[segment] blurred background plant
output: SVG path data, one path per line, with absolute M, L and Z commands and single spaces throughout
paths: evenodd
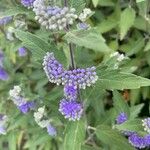
M 72 150 L 126 150 L 135 149 L 132 139 L 128 140 L 122 133 L 129 131 L 135 132 L 142 136 L 147 134 L 142 124 L 142 119 L 149 116 L 150 104 L 149 106 L 150 94 L 150 60 L 150 0 L 144 0 L 68 0 L 68 6 L 76 9 L 76 14 L 80 16 L 77 20 L 75 15 L 70 20 L 71 29 L 67 32 L 60 27 L 59 30 L 51 31 L 40 25 L 40 19 L 35 20 L 35 14 L 36 10 L 32 11 L 33 4 L 31 0 L 31 5 L 22 0 L 1 0 L 0 3 L 0 95 L 0 111 L 2 123 L 6 122 L 5 127 L 0 130 L 0 134 L 5 134 L 6 129 L 6 135 L 0 135 L 0 150 L 7 150 Z M 68 43 L 73 43 L 75 61 L 77 68 L 85 68 L 93 66 L 97 67 L 96 71 L 99 78 L 95 85 L 85 90 L 81 90 L 81 95 L 84 105 L 84 114 L 79 121 L 72 122 L 65 119 L 58 110 L 59 102 L 63 96 L 63 87 L 50 83 L 47 78 L 42 66 L 43 59 L 47 52 L 53 52 L 58 61 L 67 69 L 70 67 L 70 56 Z M 16 85 L 20 85 L 26 99 L 36 103 L 36 107 L 41 107 L 45 106 L 44 109 L 38 109 L 37 113 L 43 110 L 42 116 L 49 126 L 44 126 L 33 113 L 33 109 L 25 115 L 18 110 L 9 96 L 9 91 Z M 50 1 L 47 0 L 47 3 L 56 5 L 60 7 L 64 7 L 64 0 Z M 125 119 L 118 124 L 117 116 L 121 113 L 125 113 Z M 85 22 L 84 18 L 85 11 L 88 18 Z M 83 11 L 84 8 L 90 8 L 91 12 L 88 10 Z M 7 121 L 2 118 L 6 115 Z M 76 19 L 76 23 L 71 22 Z M 42 129 L 46 127 L 47 131 Z M 55 126 L 51 126 L 50 122 Z

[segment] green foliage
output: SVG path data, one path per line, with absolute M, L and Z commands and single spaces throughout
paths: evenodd
M 120 25 L 120 39 L 122 40 L 127 33 L 127 32 L 134 23 L 135 17 L 135 13 L 134 9 L 130 8 L 126 8 L 121 14 Z
M 36 21 L 33 11 L 22 6 L 19 1 L 0 0 L 0 18 L 7 16 L 13 16 L 13 20 L 8 25 L 0 25 L 0 49 L 3 49 L 5 57 L 3 62 L 3 66 L 11 78 L 7 81 L 0 80 L 0 112 L 8 115 L 9 121 L 7 125 L 7 135 L 0 137 L 0 150 L 14 150 L 18 149 L 23 150 L 132 150 L 136 149 L 129 144 L 128 139 L 122 133 L 125 131 L 134 131 L 141 135 L 147 134 L 143 128 L 141 119 L 149 115 L 150 85 L 150 31 L 149 0 L 124 1 L 112 0 L 67 0 L 68 5 L 75 8 L 78 15 L 82 12 L 85 7 L 90 8 L 95 13 L 85 22 L 91 26 L 91 28 L 84 30 L 77 29 L 77 23 L 82 22 L 77 19 L 73 25 L 69 26 L 69 30 L 59 31 L 53 31 L 47 30 Z M 59 104 L 64 95 L 63 86 L 57 86 L 49 82 L 42 67 L 43 58 L 47 52 L 53 52 L 58 61 L 63 64 L 64 68 L 67 70 L 71 69 L 71 63 L 69 43 L 73 43 L 73 50 L 75 63 L 77 68 L 86 68 L 95 65 L 98 78 L 96 84 L 83 90 L 78 93 L 84 108 L 84 113 L 81 120 L 73 122 L 64 119 L 58 110 Z M 51 121 L 57 129 L 57 137 L 51 137 L 47 134 L 46 130 L 39 127 L 34 120 L 33 111 L 26 115 L 20 113 L 10 99 L 8 92 L 15 85 L 21 85 L 25 94 L 29 100 L 35 100 L 37 107 L 45 106 L 47 114 Z M 116 118 L 121 111 L 128 115 L 128 120 L 121 124 L 116 124 Z M 19 57 L 18 52 L 18 48 L 23 46 L 27 48 L 28 55 L 24 57 Z M 7 33 L 11 29 L 14 40 L 9 41 Z M 17 26 L 18 20 L 26 23 L 22 26 Z M 57 4 L 64 6 L 64 1 L 58 0 Z
M 126 149 L 130 150 L 134 150 L 134 149 L 128 142 L 126 138 L 125 138 L 116 131 L 112 129 L 108 126 L 101 125 L 97 127 L 95 132 L 97 137 L 98 137 L 99 141 L 100 139 L 101 141 L 109 146 L 109 148 L 113 149 L 113 146 L 114 148 L 115 149 L 114 145 L 115 147 L 116 145 L 117 150 L 119 148 L 123 150 L 127 150 Z
M 100 52 L 109 52 L 110 48 L 106 45 L 104 38 L 102 37 L 100 33 L 98 35 L 98 31 L 94 29 L 90 29 L 92 30 L 83 31 L 85 30 L 81 31 L 76 31 L 68 32 L 65 37 L 65 39 L 69 42 L 71 42 L 79 46 L 83 46 L 90 49 Z
M 81 121 L 71 122 L 68 123 L 65 130 L 65 136 L 63 146 L 63 150 L 69 149 L 76 150 L 81 150 L 81 147 L 84 141 L 85 135 L 85 123 L 82 119 Z
M 138 132 L 143 131 L 144 131 L 143 128 L 141 119 L 132 119 L 134 120 L 129 120 L 124 123 L 120 125 L 115 125 L 115 128 L 119 129 L 117 130 L 126 131 L 134 131 L 138 133 Z
M 101 71 L 99 75 L 99 79 L 97 83 L 99 87 L 106 89 L 112 89 L 110 90 L 117 89 L 121 90 L 126 89 L 134 89 L 139 88 L 143 86 L 149 86 L 150 84 L 150 80 L 133 74 L 129 73 L 119 72 L 121 71 L 115 70 L 111 70 L 108 69 Z

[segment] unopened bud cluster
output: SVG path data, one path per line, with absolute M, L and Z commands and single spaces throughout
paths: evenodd
M 84 8 L 82 13 L 80 14 L 78 18 L 83 22 L 85 22 L 92 14 L 92 13 L 91 9 L 87 8 Z
M 145 131 L 147 131 L 150 135 L 150 117 L 143 119 L 142 122 L 142 126 L 143 126 Z
M 45 29 L 56 30 L 63 30 L 68 25 L 72 25 L 75 19 L 77 19 L 78 16 L 75 13 L 76 10 L 73 8 L 69 8 L 67 7 L 61 8 L 57 6 L 47 6 L 45 0 L 35 0 L 35 2 L 33 4 L 33 11 L 34 11 L 36 15 L 35 19 L 39 21 L 38 22 L 43 26 L 47 28 Z
M 52 136 L 56 136 L 57 132 L 56 134 L 56 129 L 52 126 L 49 119 L 47 119 L 47 115 L 45 111 L 45 107 L 41 107 L 37 109 L 39 110 L 36 112 L 34 112 L 34 118 L 36 123 L 42 128 L 47 128 L 47 130 L 48 134 Z

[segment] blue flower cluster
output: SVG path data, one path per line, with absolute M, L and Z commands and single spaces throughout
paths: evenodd
M 128 136 L 128 140 L 130 144 L 136 148 L 140 148 L 138 149 L 149 147 L 150 145 L 150 133 L 149 135 L 150 127 L 150 118 L 147 118 L 142 120 L 143 124 L 142 124 L 144 128 L 144 130 L 148 132 L 149 133 L 144 136 L 141 136 L 135 132 L 131 131 L 124 131 L 123 134 L 127 136 Z M 121 124 L 125 122 L 126 120 L 127 122 L 128 117 L 126 113 L 122 112 L 117 116 L 116 121 L 117 124 Z
M 5 81 L 9 79 L 9 75 L 8 74 L 5 70 L 3 66 L 3 64 L 4 54 L 2 50 L 0 50 L 0 80 L 1 80 Z
M 21 47 L 18 49 L 18 53 L 20 57 L 23 57 L 27 55 L 27 49 L 25 47 Z
M 66 99 L 62 99 L 60 103 L 59 110 L 65 117 L 66 118 L 73 121 L 79 120 L 81 117 L 83 112 L 83 108 L 82 104 L 78 103 L 77 101 L 72 99 L 70 100 Z
M 18 108 L 21 112 L 25 114 L 29 112 L 30 110 L 35 108 L 35 103 L 32 101 L 27 101 L 27 99 L 23 96 L 22 95 L 20 86 L 14 86 L 14 88 L 13 89 L 9 91 L 9 94 L 11 98 L 14 103 Z
M 94 66 L 90 68 L 83 69 L 79 68 L 71 70 L 65 70 L 61 64 L 56 60 L 53 53 L 49 53 L 49 51 L 44 58 L 43 66 L 45 71 L 48 78 L 51 83 L 56 83 L 58 85 L 63 84 L 61 85 L 66 85 L 75 86 L 75 88 L 84 89 L 87 87 L 89 87 L 95 83 L 97 81 L 98 77 L 95 71 L 97 69 Z
M 64 84 L 64 94 L 65 98 L 60 101 L 59 110 L 64 116 L 70 120 L 74 120 L 72 121 L 78 120 L 81 118 L 83 111 L 83 106 L 81 103 L 77 102 L 78 94 L 78 90 L 83 89 L 84 89 L 91 86 L 97 81 L 98 77 L 95 71 L 97 69 L 94 67 L 84 69 L 79 68 L 71 70 L 66 70 L 62 67 L 64 66 L 58 62 L 55 58 L 53 53 L 49 53 L 49 51 L 44 58 L 43 65 L 44 70 L 48 78 L 51 83 L 55 83 L 58 85 L 62 84 L 63 86 Z

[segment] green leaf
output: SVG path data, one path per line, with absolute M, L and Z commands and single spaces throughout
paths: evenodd
M 117 70 L 108 70 L 106 69 L 99 73 L 99 78 L 97 82 L 97 84 L 98 84 L 100 88 L 109 89 L 114 90 L 112 89 L 117 89 L 121 90 L 126 89 L 135 89 L 145 86 L 150 86 L 150 80 L 133 74 L 129 73 L 120 72 Z
M 110 16 L 110 17 L 102 21 L 97 27 L 101 33 L 105 33 L 111 30 L 117 26 L 118 25 L 118 21 L 113 17 L 115 16 Z
M 115 3 L 111 0 L 99 0 L 100 7 L 101 6 L 106 6 L 104 7 L 108 6 L 106 7 L 110 6 L 113 6 L 117 3 Z
M 94 6 L 95 8 L 98 4 L 99 0 L 92 0 Z
M 146 45 L 144 51 L 149 51 L 150 49 L 150 40 L 149 40 Z
M 137 3 L 145 1 L 146 0 L 136 0 Z
M 132 106 L 130 109 L 130 119 L 135 119 L 141 111 L 141 110 L 144 106 L 144 104 L 140 104 L 138 105 Z
M 145 43 L 145 39 L 142 37 L 140 38 L 136 41 L 132 42 L 129 52 L 127 52 L 127 56 L 130 56 L 137 53 L 144 47 Z M 129 42 L 128 45 L 129 47 Z
M 76 13 L 79 14 L 81 13 L 84 8 L 86 3 L 85 4 L 85 0 L 79 0 L 77 1 L 71 0 L 70 4 L 71 6 L 72 7 L 76 9 Z
M 14 150 L 18 149 L 17 148 L 16 141 L 17 143 L 17 134 L 13 132 L 11 132 L 8 137 L 9 147 L 9 149 Z
M 63 145 L 63 149 L 66 150 L 81 150 L 81 146 L 84 140 L 85 136 L 85 125 L 83 120 L 79 120 L 81 121 L 71 122 L 70 121 L 67 125 L 65 132 L 65 136 Z
M 84 145 L 83 147 L 82 145 L 82 150 L 101 150 L 103 149 L 99 147 L 87 146 L 89 145 Z
M 100 52 L 106 52 L 110 51 L 110 48 L 106 45 L 105 40 L 100 33 L 97 33 L 99 32 L 95 30 L 97 29 L 89 29 L 91 30 L 76 31 L 68 32 L 65 37 L 65 39 L 69 42 L 71 42 L 79 46 L 83 46 L 83 47 L 87 48 Z
M 98 137 L 98 139 L 102 141 L 105 144 L 110 146 L 110 148 L 113 146 L 115 146 L 120 149 L 123 150 L 134 150 L 134 148 L 129 144 L 127 139 L 121 135 L 115 130 L 112 129 L 108 126 L 104 125 L 100 125 L 100 127 L 99 125 L 95 132 L 97 137 Z
M 129 112 L 129 107 L 125 100 L 119 92 L 115 90 L 114 92 L 113 90 L 113 101 L 114 99 L 113 103 L 114 101 L 114 106 L 118 113 L 123 112 L 124 112 L 129 115 L 130 111 Z
M 28 32 L 23 31 L 19 30 L 15 30 L 15 33 L 17 37 L 18 38 L 24 43 L 24 47 L 25 46 L 30 50 L 31 50 L 32 53 L 35 57 L 36 55 L 36 58 L 37 60 L 42 59 L 46 52 L 50 49 L 50 45 L 44 41 L 44 40 L 40 38 L 35 35 Z
M 29 11 L 27 11 L 27 9 L 23 7 L 16 6 L 16 7 L 6 9 L 6 10 L 2 12 L 0 10 L 0 17 L 13 16 L 20 14 L 27 14 L 31 12 Z
M 133 120 L 129 120 L 125 122 L 124 123 L 119 125 L 115 125 L 115 128 L 119 129 L 117 130 L 128 131 L 136 131 L 134 132 L 144 131 L 143 128 L 141 119 L 135 119 Z
M 121 14 L 120 25 L 120 39 L 122 40 L 127 33 L 130 28 L 134 23 L 135 17 L 135 13 L 134 9 L 130 8 L 126 8 Z

